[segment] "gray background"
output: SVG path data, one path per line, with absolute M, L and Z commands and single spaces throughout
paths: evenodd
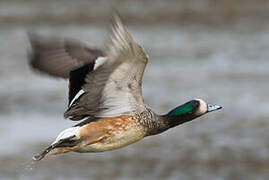
M 184 0 L 180 1 L 172 0 L 126 1 L 120 0 L 102 1 L 40 0 L 1 0 L 0 5 L 0 134 L 1 139 L 0 152 L 0 179 L 41 180 L 51 180 L 118 179 L 127 180 L 136 179 L 226 180 L 269 180 L 269 99 L 268 94 L 269 58 L 269 0 L 240 0 L 236 1 L 228 0 Z M 103 153 L 91 154 L 70 153 L 57 156 L 49 156 L 35 164 L 31 164 L 31 156 L 51 143 L 60 131 L 75 124 L 70 121 L 64 120 L 62 115 L 67 105 L 67 82 L 60 79 L 54 79 L 34 73 L 28 66 L 26 56 L 29 45 L 26 32 L 31 31 L 46 35 L 53 35 L 76 38 L 87 42 L 93 46 L 102 47 L 108 36 L 109 20 L 113 8 L 119 11 L 133 36 L 148 52 L 150 59 L 144 75 L 143 92 L 146 103 L 158 113 L 164 113 L 176 106 L 194 98 L 201 98 L 210 103 L 222 105 L 223 110 L 202 117 L 194 121 L 172 129 L 160 135 L 148 138 L 122 149 Z

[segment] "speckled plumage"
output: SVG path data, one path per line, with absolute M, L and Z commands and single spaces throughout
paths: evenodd
M 67 150 L 67 151 L 62 148 L 57 148 L 51 153 L 56 154 L 69 151 L 86 152 L 101 152 L 116 149 L 133 143 L 142 139 L 147 136 L 158 134 L 168 129 L 169 127 L 167 121 L 160 121 L 161 118 L 149 109 L 140 113 L 134 113 L 131 115 L 125 115 L 109 118 L 103 118 L 85 125 L 81 126 L 79 133 L 79 137 L 84 137 L 82 141 L 75 146 Z

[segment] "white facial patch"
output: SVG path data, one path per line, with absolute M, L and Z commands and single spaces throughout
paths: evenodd
M 77 140 L 75 139 L 79 139 L 79 127 L 72 127 L 67 129 L 66 129 L 60 133 L 56 139 L 52 144 L 52 145 L 58 143 L 60 140 L 69 138 L 73 136 L 75 136 L 75 137 L 71 139 Z
M 108 57 L 98 57 L 95 61 L 94 70 L 95 70 L 106 62 L 107 58 Z
M 198 116 L 203 114 L 207 112 L 207 103 L 201 99 L 194 99 L 200 102 L 200 104 L 199 108 L 196 113 L 197 116 L 198 114 Z

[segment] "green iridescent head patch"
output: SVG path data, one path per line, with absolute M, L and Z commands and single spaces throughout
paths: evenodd
M 193 102 L 188 102 L 190 103 L 187 103 L 177 107 L 168 113 L 168 115 L 169 115 L 173 116 L 186 114 L 194 109 L 195 105 Z

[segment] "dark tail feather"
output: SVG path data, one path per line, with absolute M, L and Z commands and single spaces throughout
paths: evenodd
M 54 147 L 55 146 L 50 145 L 52 146 L 50 146 L 43 151 L 36 155 L 34 155 L 32 159 L 35 161 L 39 161 L 45 157 Z
M 49 152 L 55 148 L 60 147 L 71 147 L 75 146 L 78 142 L 74 140 L 71 139 L 75 137 L 75 135 L 69 137 L 68 138 L 62 139 L 55 143 L 54 143 L 47 148 L 43 151 L 36 155 L 34 155 L 32 159 L 35 161 L 39 161 L 45 157 Z

